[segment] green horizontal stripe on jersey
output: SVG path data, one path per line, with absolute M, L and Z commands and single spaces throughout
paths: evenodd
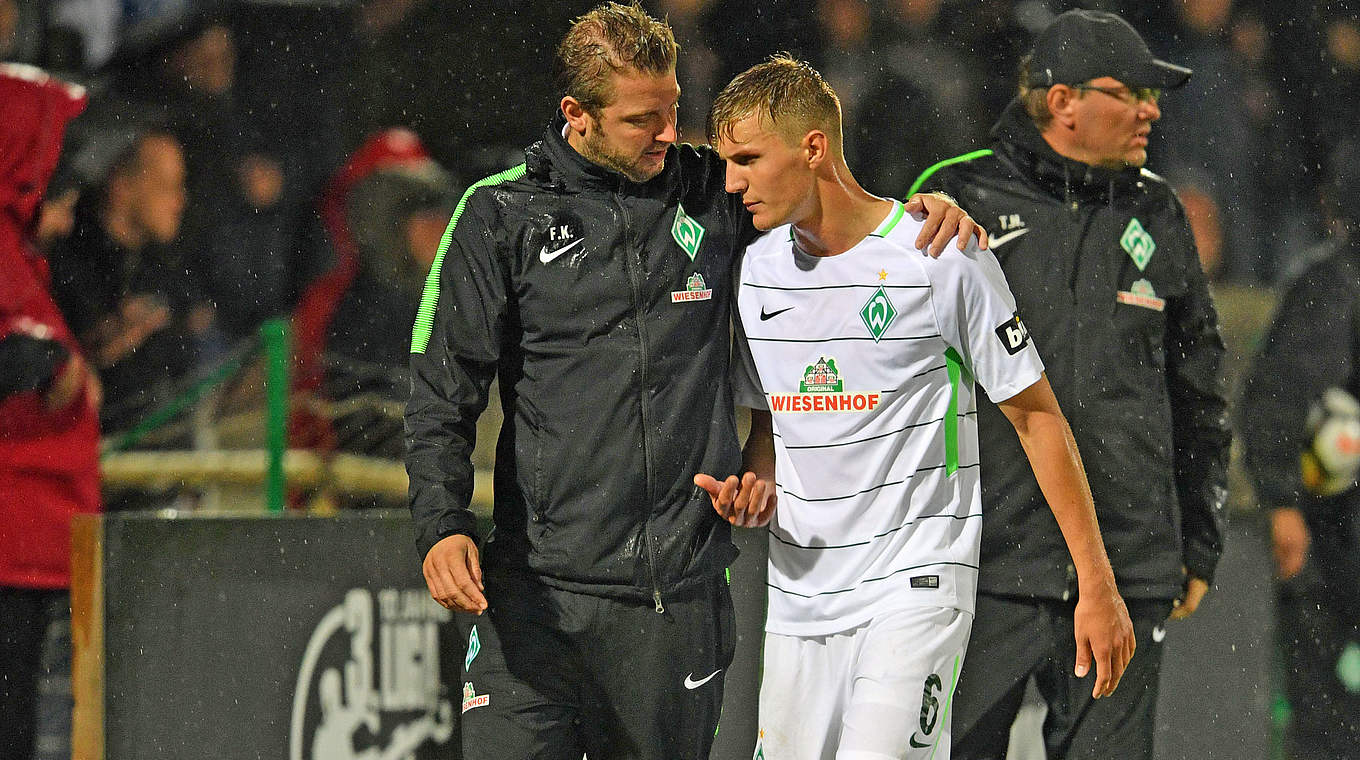
M 910 196 L 916 194 L 928 179 L 941 168 L 955 164 L 973 160 L 982 157 L 992 155 L 993 151 L 989 149 L 981 149 L 941 161 L 927 168 L 916 180 L 911 186 L 906 195 Z
M 809 595 L 791 591 L 767 582 L 767 587 L 788 595 L 804 598 L 809 598 L 844 593 L 856 590 L 861 585 L 873 582 L 885 580 L 898 574 L 927 567 L 942 566 L 956 566 L 977 570 L 978 566 L 966 563 L 947 561 L 939 561 L 898 569 L 884 576 L 864 579 L 856 586 L 837 590 L 821 592 Z
M 919 518 L 910 521 L 882 533 L 877 534 L 866 540 L 847 544 L 816 546 L 798 544 L 780 537 L 775 531 L 771 530 L 768 534 L 780 543 L 790 547 L 809 550 L 821 550 L 851 548 L 868 545 L 877 539 L 885 537 L 911 526 L 920 520 L 936 518 L 948 518 L 960 521 L 970 519 L 983 517 L 981 512 L 962 516 L 947 514 L 924 515 Z
M 441 240 L 436 257 L 427 276 L 412 332 L 411 354 L 424 354 L 427 349 L 433 328 L 434 316 L 438 299 L 440 275 L 444 258 L 451 241 L 453 231 L 472 194 L 479 188 L 520 179 L 527 173 L 525 163 L 516 166 L 476 182 L 468 188 L 456 206 Z
M 906 483 L 910 478 L 902 480 L 887 482 L 853 493 L 839 496 L 812 498 L 806 497 L 784 490 L 785 495 L 806 503 L 813 503 L 842 500 L 852 498 L 887 487 Z M 919 468 L 913 472 L 913 475 L 940 469 L 946 469 L 947 465 L 939 465 Z M 979 467 L 979 462 L 967 465 L 957 465 L 955 469 L 965 469 Z

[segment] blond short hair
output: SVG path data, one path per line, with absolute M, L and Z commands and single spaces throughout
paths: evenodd
M 781 52 L 735 77 L 715 99 L 708 120 L 708 140 L 715 143 L 721 137 L 729 137 L 735 123 L 754 114 L 766 119 L 776 132 L 792 145 L 813 129 L 823 130 L 837 147 L 842 144 L 840 100 L 818 71 L 806 63 Z
M 594 114 L 610 103 L 610 75 L 615 72 L 633 71 L 658 75 L 665 74 L 675 68 L 679 48 L 667 23 L 651 18 L 635 1 L 630 4 L 610 2 L 598 6 L 576 19 L 558 46 L 556 54 L 558 84 L 563 95 L 575 98 L 587 112 Z

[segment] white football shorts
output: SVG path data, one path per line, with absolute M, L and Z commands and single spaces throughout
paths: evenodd
M 972 614 L 955 608 L 916 607 L 883 615 L 856 629 L 826 636 L 791 636 L 767 633 L 764 642 L 764 666 L 759 705 L 759 734 L 754 760 L 950 760 L 950 707 L 972 625 Z

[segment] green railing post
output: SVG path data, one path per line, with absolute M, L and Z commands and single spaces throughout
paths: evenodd
M 271 512 L 282 512 L 284 507 L 285 482 L 283 460 L 287 444 L 286 434 L 289 376 L 289 327 L 285 320 L 276 318 L 265 321 L 260 328 L 266 363 L 266 440 L 268 455 L 268 466 L 266 484 L 266 509 Z

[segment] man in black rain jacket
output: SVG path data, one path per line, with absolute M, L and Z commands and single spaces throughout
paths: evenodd
M 1021 75 L 1020 92 L 994 127 L 992 147 L 942 162 L 927 170 L 913 187 L 950 192 L 975 217 L 993 226 L 992 247 L 1007 276 L 1028 334 L 1015 334 L 1016 351 L 1033 335 L 1082 456 L 1108 552 L 1135 626 L 1138 649 L 1113 697 L 1095 701 L 1073 672 L 1072 609 L 1080 590 L 1061 537 L 1013 431 L 994 405 L 979 403 L 984 525 L 977 610 L 970 653 L 960 678 L 954 708 L 955 758 L 999 758 L 1031 675 L 1049 706 L 1044 732 L 1050 758 L 1150 758 L 1164 619 L 1191 613 L 1207 590 L 1222 549 L 1225 470 L 1229 440 L 1219 367 L 1224 351 L 1214 310 L 1183 209 L 1166 181 L 1142 168 L 1160 90 L 1184 83 L 1190 71 L 1153 58 L 1139 34 L 1117 15 L 1076 10 L 1062 15 L 1040 35 Z

